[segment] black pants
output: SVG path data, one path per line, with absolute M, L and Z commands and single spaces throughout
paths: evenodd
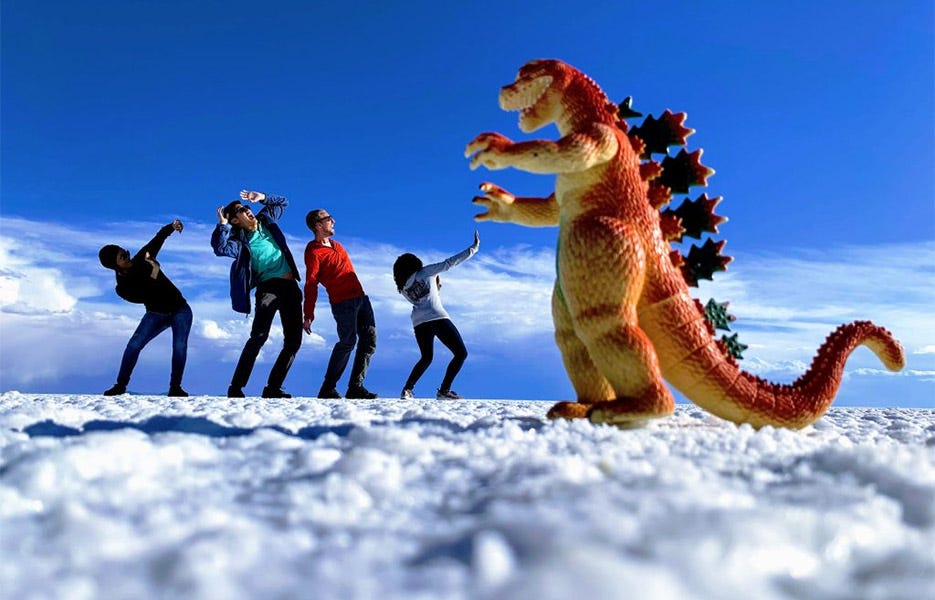
M 279 278 L 275 278 L 260 283 L 256 289 L 255 313 L 250 336 L 242 352 L 231 382 L 232 386 L 239 389 L 246 385 L 252 372 L 258 353 L 267 340 L 274 315 L 279 311 L 284 337 L 283 347 L 269 374 L 268 387 L 275 389 L 280 389 L 301 345 L 303 326 L 302 293 L 296 281 Z
M 460 334 L 458 330 L 451 320 L 446 318 L 426 322 L 419 325 L 414 328 L 416 340 L 421 353 L 421 358 L 414 366 L 404 387 L 411 390 L 419 380 L 433 360 L 433 348 L 434 338 L 438 338 L 453 354 L 440 387 L 440 391 L 448 391 L 454 379 L 460 370 L 468 354 Z

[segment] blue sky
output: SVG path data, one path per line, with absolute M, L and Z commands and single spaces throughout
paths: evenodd
M 704 148 L 704 163 L 717 171 L 706 192 L 725 198 L 717 211 L 730 219 L 716 239 L 728 239 L 729 271 L 697 290 L 697 297 L 731 301 L 747 369 L 778 381 L 791 381 L 806 368 L 825 335 L 841 322 L 868 318 L 892 330 L 905 344 L 910 364 L 902 374 L 886 374 L 867 349 L 853 353 L 839 404 L 917 406 L 935 404 L 935 29 L 929 1 L 727 2 L 358 2 L 65 2 L 5 0 L 2 5 L 0 228 L 0 390 L 88 393 L 108 388 L 141 309 L 116 299 L 111 275 L 99 266 L 95 252 L 106 242 L 137 249 L 163 224 L 179 217 L 187 224 L 183 234 L 169 238 L 160 257 L 165 270 L 187 296 L 196 312 L 185 384 L 193 394 L 223 394 L 250 324 L 228 308 L 227 260 L 214 257 L 208 244 L 217 209 L 244 188 L 286 195 L 292 203 L 281 223 L 298 255 L 309 238 L 303 214 L 323 206 L 335 216 L 337 236 L 348 248 L 376 308 L 379 337 L 368 385 L 383 396 L 396 396 L 417 355 L 405 303 L 394 291 L 390 271 L 395 256 L 408 250 L 434 262 L 467 247 L 477 226 L 482 252 L 446 277 L 443 298 L 471 353 L 454 388 L 467 397 L 561 399 L 572 395 L 551 336 L 549 309 L 555 230 L 474 223 L 471 199 L 480 181 L 493 181 L 521 195 L 548 195 L 554 178 L 509 171 L 469 171 L 463 145 L 481 131 L 499 131 L 515 139 L 557 136 L 553 127 L 527 137 L 516 128 L 516 115 L 499 111 L 496 93 L 528 59 L 557 57 L 587 72 L 615 101 L 633 95 L 636 110 L 657 115 L 667 108 L 688 113 L 689 149 Z M 315 393 L 336 334 L 324 305 L 285 385 L 293 394 Z M 169 337 L 166 333 L 145 350 L 129 388 L 142 393 L 160 393 L 168 386 Z M 441 347 L 415 392 L 429 396 L 439 381 L 448 356 Z M 278 337 L 263 352 L 247 391 L 259 393 L 275 354 Z

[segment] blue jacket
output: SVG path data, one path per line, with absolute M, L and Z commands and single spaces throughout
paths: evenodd
M 234 258 L 230 272 L 230 294 L 233 311 L 247 314 L 251 312 L 250 290 L 256 285 L 255 276 L 251 267 L 251 252 L 245 231 L 240 228 L 235 229 L 228 223 L 218 223 L 212 233 L 211 244 L 216 255 Z M 260 202 L 265 206 L 255 216 L 270 232 L 286 259 L 296 281 L 302 280 L 284 235 L 277 223 L 281 217 L 288 202 L 285 197 L 268 195 Z

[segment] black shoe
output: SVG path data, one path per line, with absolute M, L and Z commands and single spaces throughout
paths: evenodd
M 126 390 L 125 386 L 118 384 L 116 384 L 110 388 L 103 393 L 104 396 L 113 396 L 125 394 Z
M 168 397 L 187 397 L 190 395 L 186 391 L 179 386 L 170 386 L 168 393 Z
M 321 399 L 341 399 L 342 397 L 340 393 L 333 387 L 327 389 L 323 387 L 318 391 L 317 397 Z
M 292 396 L 280 388 L 271 388 L 267 386 L 263 388 L 262 397 L 265 398 L 291 398 Z
M 232 385 L 228 387 L 227 397 L 232 398 L 244 398 L 245 396 L 241 388 Z
M 371 392 L 362 386 L 354 386 L 348 388 L 346 395 L 347 399 L 374 399 L 379 396 L 375 393 Z

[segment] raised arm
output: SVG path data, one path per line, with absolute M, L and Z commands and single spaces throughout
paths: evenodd
M 238 256 L 240 249 L 240 241 L 235 239 L 231 239 L 232 226 L 228 222 L 223 213 L 224 207 L 218 207 L 217 214 L 219 221 L 212 233 L 211 239 L 211 243 L 214 253 L 218 256 L 224 256 L 234 258 Z
M 479 235 L 476 230 L 474 233 L 474 241 L 472 245 L 457 254 L 452 256 L 441 262 L 424 266 L 416 275 L 419 279 L 432 277 L 448 270 L 458 265 L 472 257 L 479 250 Z
M 470 166 L 472 170 L 482 165 L 491 170 L 496 170 L 512 167 L 528 172 L 544 174 L 579 172 L 608 161 L 616 155 L 618 148 L 618 140 L 613 126 L 594 122 L 588 130 L 570 133 L 556 141 L 538 140 L 515 142 L 498 133 L 482 133 L 469 143 L 465 150 L 465 157 L 471 157 Z
M 474 216 L 475 220 L 480 221 L 509 222 L 530 227 L 542 227 L 557 226 L 559 221 L 559 208 L 554 193 L 545 198 L 537 197 L 518 197 L 494 184 L 486 182 L 480 185 L 480 189 L 484 192 L 484 196 L 475 196 L 471 201 L 487 210 Z
M 160 250 L 166 239 L 170 236 L 173 231 L 177 231 L 181 232 L 183 228 L 183 224 L 180 220 L 176 220 L 171 223 L 164 226 L 157 232 L 153 239 L 141 248 L 134 257 L 147 257 L 147 253 L 150 258 L 155 258 Z
M 242 190 L 240 196 L 242 200 L 261 203 L 264 207 L 258 212 L 257 217 L 264 216 L 267 222 L 276 223 L 281 217 L 285 209 L 288 204 L 288 200 L 284 197 L 275 195 L 268 195 L 262 192 Z

